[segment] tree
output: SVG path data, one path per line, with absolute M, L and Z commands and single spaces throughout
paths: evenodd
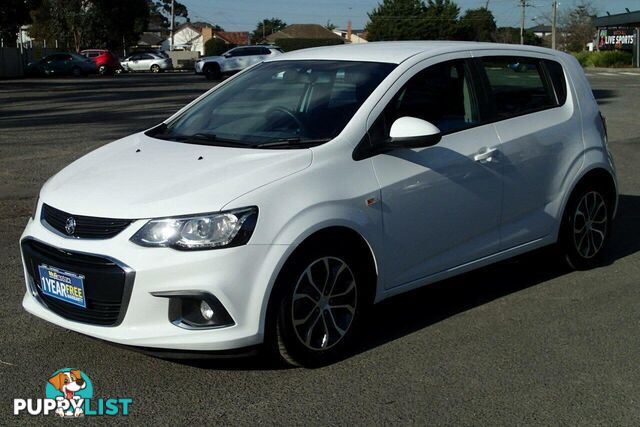
M 457 38 L 460 40 L 477 41 L 490 42 L 495 41 L 495 34 L 497 29 L 494 17 L 491 11 L 485 8 L 481 8 L 477 9 L 468 9 L 460 19 L 458 26 Z
M 14 43 L 21 26 L 31 22 L 29 11 L 34 5 L 35 1 L 15 0 L 3 0 L 3 4 L 0 8 L 0 36 L 5 42 Z
M 383 0 L 369 15 L 369 21 L 366 27 L 368 34 L 368 40 L 372 41 L 387 40 L 422 40 L 426 39 L 441 40 L 452 39 L 456 37 L 459 8 L 452 0 L 429 0 L 426 4 L 421 0 Z
M 337 28 L 336 25 L 331 22 L 331 20 L 327 20 L 327 22 L 325 26 L 325 28 L 331 31 L 332 31 Z
M 495 35 L 495 41 L 499 43 L 516 44 L 520 44 L 520 29 L 513 27 L 501 27 L 497 29 Z M 525 31 L 524 36 L 524 43 L 527 45 L 542 46 L 543 42 L 542 38 L 537 36 L 531 31 Z
M 595 28 L 593 21 L 598 13 L 589 1 L 583 1 L 566 12 L 561 14 L 559 19 L 562 37 L 567 50 L 574 52 L 583 51 L 587 43 L 593 41 L 595 37 Z
M 212 38 L 205 42 L 205 56 L 218 56 L 230 49 L 236 46 L 234 45 L 229 45 L 222 40 L 217 38 Z
M 40 6 L 31 13 L 33 23 L 29 31 L 30 36 L 39 40 L 56 40 L 63 46 L 71 47 L 78 51 L 84 47 L 106 47 L 111 48 L 122 47 L 123 40 L 135 41 L 148 24 L 149 11 L 146 0 L 42 0 Z
M 42 40 L 55 39 L 61 42 L 65 46 L 73 47 L 77 51 L 86 44 L 91 25 L 95 20 L 95 15 L 96 9 L 91 1 L 87 0 L 43 0 L 39 8 L 33 11 L 32 15 L 33 23 L 29 30 L 29 35 L 33 38 Z
M 370 41 L 395 40 L 412 40 L 424 38 L 423 19 L 425 8 L 421 0 L 383 0 L 382 4 L 380 4 L 369 13 L 369 21 L 366 26 L 367 38 Z
M 150 12 L 146 0 L 92 0 L 96 9 L 94 14 L 96 21 L 92 22 L 90 36 L 88 40 L 92 46 L 99 47 L 106 47 L 112 49 L 119 47 L 126 48 L 126 44 L 132 44 L 136 42 L 140 34 L 147 29 L 149 21 Z
M 256 29 L 252 32 L 251 37 L 251 42 L 255 44 L 263 41 L 265 37 L 270 35 L 276 32 L 281 30 L 287 26 L 286 22 L 278 18 L 273 17 L 269 19 L 265 19 L 261 21 L 256 25 Z
M 425 9 L 424 18 L 425 22 L 424 27 L 424 33 L 421 38 L 433 40 L 450 40 L 455 38 L 458 28 L 458 16 L 461 9 L 451 0 L 428 0 Z

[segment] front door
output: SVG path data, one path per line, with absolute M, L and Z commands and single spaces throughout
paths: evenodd
M 498 150 L 498 139 L 492 124 L 483 124 L 479 109 L 479 102 L 471 76 L 471 66 L 465 58 L 438 63 L 419 70 L 400 88 L 374 123 L 369 132 L 373 145 L 388 138 L 391 124 L 398 118 L 408 116 L 427 120 L 441 130 L 443 137 L 436 146 L 412 149 L 406 148 L 396 149 L 371 158 L 381 189 L 384 230 L 385 287 L 389 288 L 410 283 L 495 253 L 499 246 L 499 230 L 502 199 L 502 181 Z

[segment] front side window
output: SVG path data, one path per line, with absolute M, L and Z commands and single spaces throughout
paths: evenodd
M 391 126 L 396 119 L 403 117 L 413 117 L 425 120 L 439 128 L 442 133 L 451 133 L 475 126 L 480 123 L 477 100 L 473 87 L 469 68 L 465 60 L 453 60 L 430 66 L 414 76 L 401 88 L 387 106 L 370 131 L 372 138 L 376 140 L 384 140 L 388 138 Z
M 158 131 L 152 130 L 148 135 L 164 139 L 193 142 L 194 137 L 202 139 L 202 143 L 231 142 L 248 146 L 286 140 L 291 144 L 332 139 L 339 134 L 369 95 L 395 67 L 395 64 L 345 61 L 278 61 L 261 64 L 235 78 L 211 93 Z
M 498 119 L 504 119 L 549 108 L 556 106 L 554 91 L 544 76 L 543 65 L 540 60 L 533 58 L 506 57 L 487 57 L 480 59 L 489 82 L 491 99 L 495 106 L 496 115 Z

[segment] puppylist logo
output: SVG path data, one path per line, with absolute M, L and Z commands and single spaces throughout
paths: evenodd
M 54 414 L 61 417 L 103 416 L 128 415 L 130 406 L 133 402 L 133 398 L 93 398 L 93 384 L 87 375 L 81 370 L 69 368 L 63 368 L 53 373 L 48 380 L 45 391 L 46 399 L 14 399 L 13 414 L 18 415 L 25 413 L 32 415 L 45 415 Z

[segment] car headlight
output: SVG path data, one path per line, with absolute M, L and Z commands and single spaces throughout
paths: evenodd
M 215 213 L 182 217 L 155 219 L 149 221 L 136 233 L 129 239 L 138 245 L 152 247 L 168 247 L 180 250 L 197 250 L 222 248 L 243 245 L 249 241 L 257 222 L 258 208 L 254 206 Z

